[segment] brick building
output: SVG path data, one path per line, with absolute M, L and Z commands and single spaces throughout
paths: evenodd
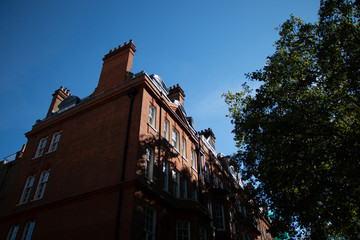
M 3 162 L 0 168 L 1 183 L 0 214 L 0 239 L 144 239 L 273 239 L 265 230 L 270 226 L 267 217 L 257 218 L 258 226 L 247 224 L 246 201 L 243 192 L 243 185 L 238 175 L 225 156 L 218 154 L 215 148 L 215 136 L 210 128 L 199 132 L 194 129 L 192 118 L 187 115 L 184 107 L 185 93 L 179 85 L 168 88 L 160 77 L 142 72 L 135 74 L 131 72 L 133 56 L 136 50 L 134 45 L 132 41 L 109 52 L 103 59 L 103 66 L 98 85 L 92 94 L 82 99 L 70 94 L 68 90 L 62 87 L 55 91 L 47 114 L 43 120 L 38 120 L 26 136 L 28 140 L 26 147 L 15 156 L 15 160 L 10 163 Z

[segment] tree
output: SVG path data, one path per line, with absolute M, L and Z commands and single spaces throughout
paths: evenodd
M 259 81 L 263 84 L 253 94 L 248 86 L 240 93 L 227 92 L 224 96 L 229 108 L 229 115 L 232 120 L 238 152 L 232 157 L 243 166 L 242 174 L 244 179 L 253 183 L 256 187 L 254 191 L 254 202 L 268 205 L 271 212 L 272 232 L 278 235 L 286 233 L 293 237 L 309 236 L 313 239 L 360 239 L 360 231 L 360 110 L 360 10 L 359 1 L 343 0 L 321 0 L 318 23 L 306 23 L 293 15 L 278 28 L 280 37 L 275 44 L 275 53 L 269 57 L 263 69 L 247 74 L 248 80 Z

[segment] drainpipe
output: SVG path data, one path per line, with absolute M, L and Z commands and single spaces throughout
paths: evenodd
M 198 172 L 198 176 L 199 194 L 199 199 L 200 203 L 204 204 L 204 201 L 202 192 L 203 188 L 202 183 L 202 175 L 201 158 L 201 154 L 200 139 L 200 135 L 199 133 L 195 134 L 197 135 L 198 141 L 196 149 L 197 153 L 197 160 Z
M 159 119 L 159 126 L 158 143 L 158 165 L 159 163 L 158 172 L 158 176 L 161 176 L 162 169 L 161 154 L 161 148 L 162 144 L 161 137 L 162 127 L 161 123 L 162 117 L 162 109 L 161 105 L 163 104 L 163 95 L 161 91 L 160 92 L 160 102 L 159 106 L 160 110 Z
M 121 185 L 124 181 L 124 179 L 126 164 L 127 157 L 128 143 L 130 127 L 132 111 L 133 107 L 134 97 L 137 93 L 137 89 L 133 88 L 128 89 L 126 93 L 130 98 L 130 101 L 128 117 L 126 132 L 125 138 L 124 149 L 123 159 L 121 172 L 120 179 L 120 185 L 118 199 L 118 204 L 116 216 L 115 231 L 114 239 L 116 240 L 118 239 L 121 211 L 122 200 L 123 190 L 123 186 Z

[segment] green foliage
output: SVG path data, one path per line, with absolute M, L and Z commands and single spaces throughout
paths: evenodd
M 360 233 L 360 121 L 360 14 L 358 1 L 344 0 L 321 1 L 318 23 L 305 23 L 300 19 L 292 16 L 278 28 L 280 38 L 275 44 L 275 53 L 269 57 L 266 66 L 262 69 L 246 75 L 248 79 L 263 82 L 262 86 L 253 95 L 246 85 L 243 92 L 237 93 L 228 92 L 225 96 L 225 100 L 229 107 L 229 115 L 234 125 L 235 138 L 239 151 L 233 158 L 244 166 L 243 178 L 256 184 L 254 199 L 259 203 L 267 203 L 272 212 L 273 232 L 279 234 L 287 232 L 292 237 L 310 235 L 312 239 L 331 239 L 340 237 L 346 239 L 360 239 Z

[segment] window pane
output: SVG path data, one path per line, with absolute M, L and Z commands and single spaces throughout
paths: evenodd
M 149 111 L 149 121 L 148 121 L 151 126 L 155 128 L 156 116 L 156 108 L 154 106 L 150 106 Z
M 49 149 L 49 151 L 55 151 L 57 149 L 59 140 L 60 140 L 61 134 L 62 133 L 55 133 L 53 136 Z
M 224 219 L 224 215 L 223 206 L 221 205 L 216 205 L 215 208 L 215 215 L 216 227 L 219 229 L 223 229 L 225 228 Z
M 14 225 L 16 226 L 12 226 L 9 231 L 7 236 L 6 240 L 15 240 L 19 227 L 19 225 Z
M 153 176 L 153 171 L 154 157 L 154 153 L 153 149 L 149 148 L 147 149 L 146 150 L 146 156 L 145 173 L 145 177 L 149 179 L 150 180 L 152 180 Z
M 186 139 L 184 138 L 182 138 L 182 154 L 184 158 L 188 158 L 186 156 Z
M 22 240 L 30 240 L 32 235 L 33 230 L 35 225 L 35 223 L 33 220 L 32 222 L 28 222 L 25 226 L 22 238 Z
M 166 140 L 169 140 L 170 131 L 169 130 L 170 125 L 168 120 L 165 119 L 164 128 L 164 136 Z
M 176 239 L 179 240 L 190 240 L 190 222 L 186 221 L 177 221 L 176 226 Z
M 179 132 L 174 128 L 173 127 L 172 136 L 172 144 L 179 152 Z
M 147 204 L 146 203 L 144 210 L 144 239 L 149 240 L 154 240 L 155 238 L 156 217 L 156 213 L 155 209 L 151 206 Z

